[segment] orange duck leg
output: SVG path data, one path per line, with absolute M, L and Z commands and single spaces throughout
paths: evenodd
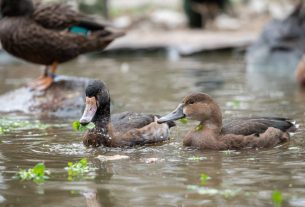
M 44 74 L 40 77 L 32 84 L 29 86 L 34 90 L 43 91 L 48 89 L 52 84 L 54 79 L 55 73 L 57 69 L 57 62 L 54 62 L 51 66 L 51 74 L 48 73 L 48 71 L 49 67 L 46 68 Z

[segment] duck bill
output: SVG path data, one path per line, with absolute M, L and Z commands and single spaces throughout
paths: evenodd
M 92 98 L 86 97 L 86 104 L 85 109 L 82 116 L 80 120 L 80 124 L 85 125 L 91 122 L 93 118 L 94 117 L 97 110 L 97 101 L 95 97 L 90 97 Z
M 184 115 L 183 110 L 184 104 L 180 103 L 182 104 L 179 104 L 177 108 L 172 112 L 160 118 L 159 118 L 157 122 L 160 124 L 171 121 L 174 121 L 185 117 L 185 113 Z

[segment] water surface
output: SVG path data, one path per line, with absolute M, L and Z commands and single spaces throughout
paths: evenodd
M 69 124 L 80 117 L 69 117 L 65 119 L 53 117 L 41 117 L 37 115 L 2 114 L 2 118 L 33 123 L 37 120 L 49 127 L 13 130 L 0 135 L 0 206 L 29 207 L 38 206 L 42 207 L 55 206 L 79 207 L 86 206 L 208 206 L 272 206 L 271 193 L 275 190 L 282 191 L 284 198 L 284 206 L 305 206 L 305 164 L 304 133 L 296 134 L 289 143 L 272 149 L 262 150 L 224 151 L 226 152 L 192 150 L 182 146 L 183 135 L 196 124 L 192 122 L 185 125 L 180 123 L 171 133 L 172 138 L 169 142 L 155 146 L 144 146 L 126 149 L 114 149 L 101 147 L 97 149 L 86 148 L 81 144 L 80 134 L 73 131 Z M 164 114 L 174 109 L 186 94 L 195 91 L 207 92 L 218 101 L 226 118 L 237 116 L 278 116 L 291 117 L 304 127 L 305 93 L 299 90 L 291 80 L 270 77 L 262 83 L 256 76 L 246 73 L 243 58 L 230 53 L 216 53 L 170 60 L 161 55 L 95 58 L 82 57 L 60 67 L 59 74 L 78 76 L 101 79 L 107 84 L 111 92 L 113 113 L 127 111 L 132 111 Z M 0 94 L 19 87 L 40 75 L 40 71 L 36 65 L 17 63 L 5 63 L 0 66 Z M 39 162 L 44 162 L 52 173 L 49 180 L 39 185 L 35 183 L 11 179 L 20 168 L 27 169 Z M 65 169 L 68 161 L 77 161 L 83 157 L 87 158 L 91 166 L 96 167 L 94 178 L 69 181 Z M 96 158 L 100 155 L 127 155 L 129 159 L 110 161 L 102 161 Z M 204 187 L 201 183 L 200 176 L 203 172 L 211 177 Z M 151 158 L 157 158 L 155 162 L 149 162 Z

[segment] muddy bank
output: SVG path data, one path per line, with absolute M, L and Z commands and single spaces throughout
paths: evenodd
M 6 93 L 0 96 L 0 112 L 4 113 L 19 112 L 29 114 L 49 115 L 53 115 L 63 117 L 68 117 L 79 116 L 84 105 L 84 92 L 86 87 L 90 80 L 91 79 L 61 76 L 56 78 L 54 84 L 46 91 L 35 91 L 26 86 Z

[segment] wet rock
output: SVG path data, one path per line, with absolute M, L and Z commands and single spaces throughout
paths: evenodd
M 38 91 L 32 90 L 28 87 L 23 87 L 10 92 L 4 94 L 0 96 L 0 112 L 5 113 L 15 112 L 19 112 L 29 114 L 49 115 L 53 115 L 63 117 L 73 117 L 81 115 L 81 111 L 84 106 L 84 91 L 90 80 L 91 79 L 72 77 L 61 76 L 56 78 L 54 84 L 50 88 L 45 91 Z

